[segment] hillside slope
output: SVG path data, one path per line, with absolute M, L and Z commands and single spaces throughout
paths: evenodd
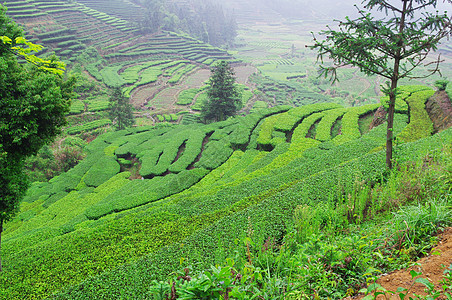
M 131 102 L 146 115 L 148 110 L 159 110 L 154 113 L 163 115 L 187 110 L 187 105 L 176 105 L 179 93 L 187 89 L 200 87 L 208 77 L 205 73 L 213 63 L 219 60 L 236 61 L 227 51 L 200 41 L 187 35 L 166 31 L 158 31 L 151 34 L 142 32 L 137 22 L 142 16 L 145 9 L 127 1 L 106 1 L 102 0 L 84 1 L 72 1 L 2 0 L 0 3 L 8 7 L 7 14 L 22 26 L 28 39 L 45 47 L 39 55 L 55 53 L 63 60 L 69 63 L 69 69 L 84 76 L 101 84 L 106 89 L 121 86 L 126 96 L 131 96 Z M 97 97 L 93 94 L 90 100 L 73 101 L 72 114 L 91 113 L 104 110 L 109 106 L 104 96 Z M 165 103 L 168 98 L 170 103 Z M 172 118 L 178 120 L 178 116 Z
M 0 275 L 1 297 L 7 299 L 42 299 L 72 285 L 77 286 L 64 292 L 60 298 L 93 299 L 144 298 L 151 279 L 161 279 L 178 267 L 181 257 L 197 268 L 204 268 L 234 253 L 234 242 L 246 238 L 251 230 L 256 241 L 262 243 L 270 236 L 280 241 L 291 227 L 293 210 L 299 204 L 333 203 L 343 190 L 351 190 L 358 179 L 368 182 L 378 181 L 385 172 L 384 155 L 385 125 L 366 131 L 378 104 L 346 109 L 336 104 L 315 104 L 296 108 L 280 106 L 222 122 L 204 125 L 141 127 L 106 134 L 89 143 L 87 158 L 68 172 L 54 178 L 48 183 L 34 183 L 21 206 L 21 213 L 4 228 L 2 248 L 5 272 Z M 434 93 L 426 87 L 406 87 L 398 101 L 395 133 L 414 142 L 400 145 L 397 150 L 398 161 L 407 161 L 452 142 L 451 129 L 430 137 L 434 126 L 424 116 L 426 99 Z M 408 110 L 412 114 L 407 126 Z

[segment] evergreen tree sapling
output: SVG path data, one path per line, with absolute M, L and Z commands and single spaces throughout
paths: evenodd
M 201 115 L 204 120 L 222 121 L 231 116 L 235 115 L 241 104 L 240 94 L 235 84 L 234 72 L 231 66 L 225 61 L 222 61 L 211 69 L 211 76 L 208 82 L 208 91 L 207 89 L 208 99 L 202 108 Z
M 328 29 L 321 32 L 326 38 L 322 40 L 314 38 L 315 45 L 309 47 L 318 51 L 318 58 L 322 63 L 319 73 L 332 81 L 337 81 L 336 69 L 345 66 L 354 66 L 367 75 L 378 75 L 388 80 L 387 85 L 381 89 L 389 98 L 386 147 L 386 164 L 388 168 L 392 168 L 393 124 L 398 83 L 401 78 L 423 78 L 439 72 L 440 56 L 431 62 L 426 63 L 430 53 L 436 50 L 440 41 L 452 33 L 451 17 L 446 13 L 432 12 L 436 7 L 438 0 L 401 0 L 397 1 L 377 0 L 363 0 L 364 10 L 359 10 L 360 17 L 353 20 L 347 17 L 345 21 L 338 22 L 339 30 Z M 421 65 L 429 65 L 424 74 L 413 74 L 413 71 Z M 371 11 L 375 9 L 384 13 L 386 17 L 380 18 L 371 15 Z M 332 60 L 332 64 L 323 64 L 324 55 Z M 452 0 L 443 0 L 444 2 L 452 4 Z
M 129 102 L 129 98 L 125 97 L 120 87 L 115 87 L 109 99 L 109 114 L 110 118 L 114 125 L 117 130 L 121 130 L 134 125 L 135 121 L 133 114 L 133 106 Z
M 22 30 L 5 13 L 6 9 L 0 4 L 0 171 L 0 240 L 4 222 L 8 221 L 17 213 L 20 201 L 23 197 L 27 188 L 27 181 L 23 167 L 26 158 L 37 153 L 42 146 L 52 141 L 66 122 L 65 115 L 69 112 L 70 100 L 73 95 L 74 78 L 64 79 L 62 75 L 64 71 L 64 64 L 54 57 L 49 60 L 38 58 L 32 53 L 42 48 L 38 45 L 35 45 L 25 39 Z M 28 64 L 19 64 L 17 57 L 27 60 Z M 2 267 L 0 262 L 0 272 Z

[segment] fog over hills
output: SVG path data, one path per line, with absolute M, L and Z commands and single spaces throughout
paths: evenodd
M 363 7 L 362 1 L 358 0 L 333 1 L 331 0 L 269 0 L 229 0 L 221 2 L 224 6 L 234 10 L 239 23 L 245 23 L 253 18 L 268 22 L 277 21 L 284 17 L 294 18 L 308 20 L 319 19 L 342 18 L 346 16 L 354 17 L 358 15 L 357 10 L 354 6 Z M 452 4 L 446 0 L 442 1 L 438 1 L 437 7 L 438 11 L 451 10 Z

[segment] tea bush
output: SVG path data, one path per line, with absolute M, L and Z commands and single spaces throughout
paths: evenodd
M 410 108 L 410 122 L 403 132 L 400 133 L 397 138 L 397 141 L 402 142 L 414 141 L 421 138 L 429 136 L 433 133 L 433 124 L 425 108 L 425 104 L 429 97 L 430 97 L 434 94 L 434 90 L 425 90 L 423 91 L 415 92 L 405 100 L 408 104 Z

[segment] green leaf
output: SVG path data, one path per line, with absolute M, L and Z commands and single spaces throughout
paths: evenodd
M 0 36 L 0 40 L 5 44 L 11 44 L 12 41 L 9 37 L 5 36 Z
M 418 272 L 414 270 L 412 270 L 411 269 L 410 274 L 413 279 L 418 276 L 422 275 L 422 272 Z
M 434 288 L 434 286 L 428 279 L 424 278 L 418 278 L 414 281 L 417 283 L 420 283 L 424 285 L 428 288 L 430 289 Z
M 18 44 L 26 44 L 27 42 L 27 41 L 24 37 L 20 36 L 21 37 L 17 37 L 15 40 L 15 43 Z

